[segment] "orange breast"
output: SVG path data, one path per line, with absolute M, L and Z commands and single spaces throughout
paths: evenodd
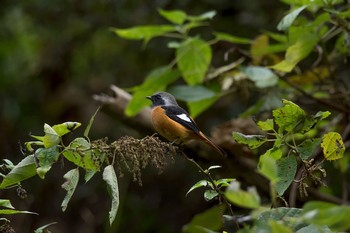
M 163 109 L 159 106 L 156 106 L 152 111 L 152 122 L 154 127 L 157 132 L 165 138 L 170 141 L 173 141 L 177 139 L 181 139 L 183 141 L 192 137 L 190 136 L 195 133 L 193 133 L 193 132 L 175 121 L 170 118 L 165 114 L 165 110 Z

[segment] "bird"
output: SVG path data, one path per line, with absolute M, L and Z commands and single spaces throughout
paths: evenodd
M 183 108 L 179 106 L 174 96 L 169 93 L 165 92 L 157 92 L 150 96 L 145 97 L 152 101 L 152 105 L 151 116 L 153 126 L 158 133 L 166 139 L 171 142 L 180 144 L 189 140 L 193 139 L 201 141 L 212 147 L 216 151 L 222 156 L 226 157 L 226 152 L 209 139 L 199 128 L 191 116 Z

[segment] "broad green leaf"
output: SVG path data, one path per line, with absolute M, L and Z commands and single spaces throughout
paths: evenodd
M 178 67 L 182 73 L 184 79 L 187 83 L 191 85 L 198 84 L 202 83 L 205 77 L 205 74 L 209 66 L 212 57 L 212 53 L 210 45 L 206 42 L 198 38 L 190 38 L 181 43 L 180 47 L 176 49 L 176 58 Z
M 57 135 L 61 137 L 62 136 L 73 131 L 82 125 L 78 122 L 66 122 L 64 123 L 52 126 L 52 128 L 57 134 Z
M 274 130 L 274 123 L 273 119 L 268 119 L 264 121 L 259 121 L 257 124 L 260 129 L 264 131 L 269 131 Z
M 287 100 L 283 100 L 284 106 L 280 108 L 275 109 L 272 113 L 276 123 L 279 127 L 279 132 L 281 133 L 284 131 L 290 132 L 294 132 L 295 133 L 299 131 L 303 128 L 306 117 L 306 115 L 303 109 L 302 109 L 297 105 L 292 102 Z
M 298 208 L 292 208 L 282 207 L 278 207 L 280 208 L 275 208 L 261 213 L 257 218 L 258 221 L 264 222 L 268 222 L 268 220 L 272 219 L 277 221 L 281 220 L 285 220 L 289 218 L 298 218 L 300 215 L 302 210 Z
M 49 230 L 48 232 L 47 228 L 52 225 L 57 224 L 57 222 L 53 222 L 48 224 L 47 224 L 38 228 L 35 230 L 34 229 L 34 233 L 49 233 Z
M 290 46 L 287 50 L 285 55 L 285 59 L 278 63 L 270 67 L 272 68 L 279 71 L 288 72 L 292 71 L 295 66 L 303 59 L 308 56 L 310 52 L 311 52 L 318 41 L 318 36 L 314 33 L 307 32 L 302 35 L 299 35 L 299 36 L 295 43 Z
M 65 149 L 62 153 L 66 159 L 72 162 L 78 166 L 83 168 L 86 170 L 91 170 L 98 171 L 100 170 L 100 166 L 104 160 L 105 156 L 105 154 L 97 149 L 93 149 L 91 148 L 91 144 L 84 138 L 76 138 Z
M 219 95 L 216 95 L 212 97 L 207 99 L 203 99 L 198 101 L 188 102 L 187 105 L 191 116 L 194 118 L 199 115 L 206 110 L 211 106 L 219 99 Z
M 161 9 L 158 10 L 159 14 L 172 23 L 176 24 L 181 25 L 185 22 L 187 15 L 184 11 L 178 10 L 173 10 L 169 11 Z
M 270 233 L 293 233 L 293 230 L 291 228 L 280 222 L 278 222 L 274 220 L 270 220 L 269 219 L 268 224 L 270 227 L 270 231 L 271 229 Z
M 278 147 L 273 147 L 269 149 L 262 155 L 260 156 L 267 156 L 272 158 L 277 161 L 278 160 L 282 157 L 283 154 L 281 149 Z
M 277 184 L 275 183 L 279 180 L 277 163 L 275 159 L 267 154 L 266 152 L 265 154 L 261 155 L 259 161 L 258 172 L 264 176 L 271 181 L 272 184 Z
M 44 179 L 46 174 L 51 168 L 52 164 L 56 162 L 57 161 L 60 154 L 57 146 L 52 146 L 54 147 L 46 148 L 40 148 L 36 150 L 35 154 L 37 158 L 39 161 L 39 167 L 36 168 L 37 174 L 38 174 L 40 178 Z
M 288 40 L 287 36 L 283 33 L 277 33 L 268 31 L 264 31 L 264 33 L 274 40 L 281 43 L 285 43 L 284 44 L 288 42 Z
M 61 205 L 63 213 L 65 211 L 72 196 L 75 190 L 79 180 L 79 171 L 78 167 L 67 172 L 63 177 L 65 180 L 61 187 L 67 191 L 66 195 Z
M 205 187 L 209 186 L 209 182 L 206 180 L 201 180 L 199 181 L 190 188 L 186 194 L 186 196 L 191 192 L 196 189 L 201 187 Z
M 342 158 L 345 150 L 345 146 L 343 142 L 340 134 L 335 132 L 330 132 L 326 134 L 325 134 L 322 139 L 321 146 L 323 149 L 324 157 L 328 160 L 334 160 Z
M 295 233 L 332 233 L 332 232 L 328 227 L 323 225 L 324 226 L 320 225 L 319 225 L 312 224 L 308 225 L 297 230 Z
M 84 132 L 84 137 L 88 138 L 89 133 L 92 125 L 96 116 L 100 109 L 100 107 L 98 107 L 94 114 L 92 116 L 89 121 L 89 123 L 85 129 Z
M 306 203 L 303 207 L 302 213 L 302 217 L 306 222 L 318 225 L 323 225 L 327 226 L 333 230 L 333 231 L 340 232 L 350 229 L 350 223 L 349 219 L 350 213 L 350 206 L 341 206 L 334 204 L 325 202 L 317 201 L 311 201 Z
M 221 229 L 222 225 L 222 209 L 223 207 L 218 205 L 218 206 L 211 207 L 211 208 L 201 213 L 194 216 L 190 223 L 186 224 L 182 229 L 182 233 L 208 233 L 214 231 L 218 231 Z
M 278 195 L 281 196 L 283 195 L 293 181 L 297 170 L 297 162 L 295 156 L 291 155 L 290 156 L 279 159 L 277 162 L 278 180 L 276 184 L 276 190 Z
M 169 92 L 173 94 L 177 99 L 188 102 L 193 102 L 214 97 L 216 94 L 215 92 L 201 85 L 190 86 L 184 85 L 176 85 L 178 86 L 174 86 L 169 89 Z
M 280 31 L 284 31 L 288 29 L 292 24 L 297 17 L 307 6 L 305 5 L 306 6 L 302 6 L 292 11 L 288 14 L 282 18 L 282 19 L 277 26 L 277 29 Z
M 176 31 L 176 27 L 173 25 L 146 25 L 142 26 L 138 26 L 124 29 L 112 28 L 112 31 L 118 35 L 119 36 L 125 39 L 136 40 L 143 40 L 147 42 L 151 39 L 158 36 L 161 36 L 169 32 Z
M 103 174 L 103 180 L 106 182 L 109 193 L 112 199 L 111 208 L 110 212 L 109 213 L 109 221 L 111 225 L 115 219 L 119 206 L 119 190 L 117 177 L 115 173 L 114 167 L 111 165 L 109 165 L 104 169 Z
M 248 187 L 246 192 L 240 188 L 240 183 L 236 181 L 232 181 L 228 188 L 226 189 L 225 196 L 230 202 L 238 206 L 245 208 L 249 208 L 254 209 L 259 207 L 260 205 L 260 198 L 257 192 L 255 187 Z
M 206 190 L 204 193 L 204 199 L 207 201 L 209 201 L 213 199 L 219 195 L 215 190 L 209 189 L 210 190 Z
M 45 135 L 43 136 L 37 136 L 31 135 L 32 137 L 37 139 L 40 141 L 44 143 L 45 148 L 49 148 L 49 147 L 58 145 L 60 142 L 60 137 L 53 128 L 49 125 L 45 123 L 44 126 L 44 131 Z
M 19 183 L 20 182 L 36 175 L 36 164 L 34 159 L 34 155 L 30 155 L 26 157 L 20 162 L 5 176 L 0 185 L 0 189 L 4 189 L 8 187 Z
M 263 135 L 245 135 L 239 132 L 233 132 L 232 138 L 238 143 L 244 144 L 248 146 L 250 149 L 254 149 L 259 147 L 267 141 L 267 137 Z
M 301 132 L 302 133 L 310 131 L 317 123 L 326 118 L 331 114 L 329 111 L 324 112 L 320 111 L 314 115 L 310 117 L 311 116 L 307 116 L 306 118 L 303 126 Z
M 316 148 L 320 145 L 321 141 L 321 138 L 314 138 L 312 139 L 306 139 L 303 143 L 298 146 L 297 147 L 297 151 L 300 155 L 303 160 L 305 160 L 311 157 L 316 150 Z
M 187 19 L 191 21 L 201 21 L 211 19 L 216 15 L 216 11 L 209 11 L 207 12 L 206 12 L 202 14 L 195 16 L 187 16 Z
M 253 215 L 256 219 L 255 224 L 258 228 L 259 229 L 264 229 L 266 230 L 262 232 L 272 232 L 270 221 L 275 221 L 284 225 L 285 226 L 287 226 L 292 229 L 292 232 L 295 232 L 300 229 L 306 226 L 308 224 L 300 220 L 301 211 L 303 211 L 301 209 L 297 208 L 277 207 L 279 208 L 273 208 L 269 210 L 262 212 L 258 210 Z
M 140 110 L 146 106 L 148 106 L 150 102 L 146 98 L 146 96 L 151 95 L 158 91 L 164 90 L 166 86 L 175 81 L 180 77 L 180 73 L 178 69 L 173 69 L 169 66 L 164 66 L 155 69 L 148 74 L 143 83 L 139 86 L 132 88 L 133 96 L 131 100 L 128 104 L 125 110 L 126 115 L 131 116 L 135 116 Z
M 274 86 L 277 84 L 278 80 L 278 79 L 277 75 L 272 72 L 269 68 L 257 66 L 249 66 L 247 67 L 242 69 L 243 73 L 245 73 L 247 75 L 248 79 L 254 82 L 256 87 L 260 88 L 264 88 Z
M 12 205 L 10 200 L 6 199 L 0 199 L 0 207 L 6 207 L 4 208 L 14 209 L 14 207 Z
M 227 33 L 219 32 L 214 32 L 213 34 L 216 36 L 216 40 L 225 41 L 232 43 L 239 44 L 251 44 L 252 42 L 252 40 L 245 38 L 235 36 Z
M 21 214 L 33 214 L 38 215 L 37 213 L 28 211 L 24 211 L 12 209 L 0 209 L 0 215 L 6 215 Z
M 85 171 L 85 175 L 84 178 L 86 184 L 94 175 L 95 175 L 97 171 L 93 170 L 87 170 Z

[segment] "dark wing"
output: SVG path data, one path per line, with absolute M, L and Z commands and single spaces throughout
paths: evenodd
M 162 107 L 165 111 L 166 115 L 173 120 L 187 128 L 192 130 L 197 134 L 201 133 L 200 132 L 199 128 L 193 120 L 185 110 L 178 106 L 162 106 Z

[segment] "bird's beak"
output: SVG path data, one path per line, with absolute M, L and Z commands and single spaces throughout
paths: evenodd
M 153 98 L 150 96 L 146 96 L 147 99 L 151 100 Z

